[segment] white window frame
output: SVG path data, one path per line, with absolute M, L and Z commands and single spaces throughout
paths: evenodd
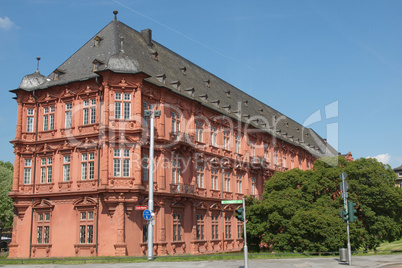
M 71 128 L 72 126 L 72 103 L 66 103 L 65 106 L 66 107 L 65 110 L 65 128 Z
M 31 184 L 31 180 L 32 172 L 31 173 L 32 160 L 30 159 L 24 159 L 24 179 L 23 183 L 26 185 L 27 185 Z
M 29 132 L 33 132 L 34 130 L 34 109 L 28 108 L 27 111 L 27 127 L 26 131 Z
M 214 190 L 218 190 L 218 169 L 212 168 L 211 171 L 211 189 Z
M 93 180 L 95 176 L 95 154 L 94 152 L 91 152 L 87 153 L 82 153 L 81 158 L 81 180 Z
M 52 181 L 52 176 L 53 170 L 52 168 L 53 160 L 50 156 L 49 158 L 41 158 L 41 172 L 40 183 L 42 184 L 47 183 L 51 183 Z
M 69 155 L 64 155 L 63 158 L 63 181 L 66 182 L 71 180 L 71 156 Z
M 116 177 L 130 177 L 130 149 L 114 149 L 113 152 L 113 176 Z

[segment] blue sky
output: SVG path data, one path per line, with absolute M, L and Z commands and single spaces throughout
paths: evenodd
M 9 141 L 15 137 L 17 106 L 12 94 L 7 92 L 18 87 L 24 75 L 32 73 L 36 70 L 36 57 L 41 56 L 40 73 L 48 75 L 113 19 L 113 10 L 119 10 L 118 19 L 136 30 L 151 28 L 153 32 L 153 39 L 186 58 L 300 123 L 305 123 L 323 137 L 333 142 L 341 153 L 351 152 L 355 158 L 366 157 L 376 157 L 394 168 L 402 164 L 401 132 L 402 70 L 402 1 L 345 0 L 329 1 L 314 0 L 250 1 L 226 0 L 180 1 L 154 0 L 0 0 L 0 120 L 0 160 L 14 162 L 13 149 Z

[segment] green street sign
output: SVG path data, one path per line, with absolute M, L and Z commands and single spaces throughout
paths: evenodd
M 242 204 L 243 201 L 241 200 L 223 200 L 222 199 L 221 204 Z

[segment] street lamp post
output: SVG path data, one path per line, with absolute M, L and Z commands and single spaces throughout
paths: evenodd
M 153 167 L 154 167 L 153 163 L 154 157 L 154 117 L 159 118 L 161 114 L 160 110 L 153 111 L 151 110 L 144 110 L 144 116 L 150 118 L 150 137 L 149 160 L 149 187 L 148 209 L 151 213 L 151 217 L 148 222 L 148 242 L 147 249 L 148 247 L 147 253 L 148 261 L 154 260 L 153 251 L 153 226 L 155 222 L 154 219 L 154 210 L 153 187 L 153 179 L 154 171 Z

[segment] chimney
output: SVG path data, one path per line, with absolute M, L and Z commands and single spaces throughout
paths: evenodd
M 141 31 L 141 35 L 144 39 L 146 43 L 150 46 L 152 45 L 152 30 L 150 29 L 145 29 Z

